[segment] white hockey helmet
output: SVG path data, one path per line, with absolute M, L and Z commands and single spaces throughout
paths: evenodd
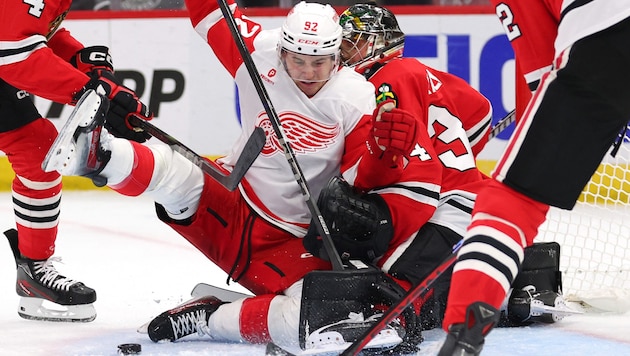
M 281 36 L 279 46 L 281 50 L 285 50 L 300 54 L 317 56 L 322 55 L 338 55 L 342 37 L 342 29 L 339 23 L 339 17 L 335 10 L 329 5 L 325 5 L 316 3 L 307 3 L 303 1 L 295 5 L 289 13 L 281 29 Z

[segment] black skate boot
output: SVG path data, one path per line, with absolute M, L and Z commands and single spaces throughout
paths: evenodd
M 166 340 L 174 341 L 191 334 L 196 333 L 202 335 L 207 333 L 207 325 L 211 314 L 214 313 L 223 302 L 214 296 L 202 296 L 191 300 L 181 305 L 162 313 L 151 321 L 148 326 L 148 334 L 151 340 L 155 342 Z
M 508 326 L 522 326 L 531 324 L 535 322 L 548 323 L 553 323 L 561 320 L 566 316 L 578 314 L 582 312 L 569 308 L 566 304 L 562 295 L 550 290 L 545 290 L 537 291 L 534 286 L 528 286 L 520 290 L 514 289 L 510 295 L 507 306 L 507 312 Z
M 82 283 L 68 278 L 58 273 L 52 263 L 56 259 L 52 258 L 45 260 L 34 260 L 22 257 L 18 249 L 18 235 L 16 229 L 9 229 L 4 234 L 8 239 L 14 255 L 17 271 L 16 293 L 21 296 L 18 313 L 24 319 L 54 321 L 87 322 L 95 320 L 96 314 L 93 304 L 96 300 L 96 292 Z M 44 306 L 45 301 L 52 302 L 59 307 L 54 309 Z
M 60 132 L 45 158 L 42 164 L 42 169 L 47 172 L 56 171 L 67 176 L 84 176 L 92 179 L 95 185 L 104 186 L 107 182 L 106 178 L 99 175 L 111 157 L 111 151 L 104 149 L 102 140 L 108 136 L 107 131 L 102 131 L 105 118 L 109 105 L 109 100 L 105 97 L 98 94 L 93 90 L 88 90 L 81 98 Z
M 383 315 L 379 313 L 365 319 L 362 313 L 349 313 L 348 318 L 322 327 L 309 334 L 304 345 L 306 350 L 320 350 L 323 352 L 342 351 L 359 338 Z M 363 351 L 375 353 L 388 351 L 392 349 L 403 342 L 405 331 L 399 322 L 395 321 L 387 326 L 373 338 Z
M 468 306 L 465 324 L 457 324 L 449 326 L 449 331 L 445 341 L 440 350 L 437 356 L 476 356 L 480 354 L 484 344 L 484 338 L 499 321 L 500 314 L 498 310 L 488 304 L 481 302 L 477 302 Z

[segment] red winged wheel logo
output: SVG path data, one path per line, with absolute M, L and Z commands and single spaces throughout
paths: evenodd
M 286 112 L 278 115 L 285 135 L 287 140 L 295 154 L 301 154 L 318 151 L 329 146 L 334 142 L 340 131 L 338 124 L 326 125 L 318 122 L 294 112 Z M 259 115 L 259 126 L 264 129 L 267 139 L 265 144 L 261 152 L 262 155 L 272 155 L 277 152 L 282 153 L 284 151 L 269 119 L 265 112 Z

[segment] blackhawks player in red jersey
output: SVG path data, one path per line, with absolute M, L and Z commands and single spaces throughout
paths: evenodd
M 523 261 L 523 248 L 531 245 L 550 206 L 572 210 L 584 187 L 606 154 L 616 141 L 620 131 L 625 131 L 630 113 L 629 89 L 630 33 L 630 7 L 626 0 L 598 0 L 588 1 L 566 0 L 493 0 L 497 14 L 513 47 L 519 67 L 527 82 L 537 87 L 493 173 L 491 182 L 478 195 L 474 208 L 472 221 L 468 229 L 456 263 L 443 327 L 449 333 L 439 355 L 478 355 L 483 348 L 485 336 L 497 322 L 497 311 Z
M 492 112 L 490 103 L 484 96 L 460 78 L 427 66 L 414 58 L 402 58 L 404 36 L 393 13 L 386 9 L 372 4 L 356 4 L 340 14 L 340 23 L 344 29 L 341 53 L 344 64 L 363 74 L 375 86 L 377 101 L 393 101 L 400 108 L 416 116 L 418 129 L 428 138 L 429 146 L 416 145 L 410 155 L 410 162 L 432 160 L 438 163 L 438 168 L 433 170 L 431 180 L 418 182 L 418 186 L 438 185 L 440 192 L 439 197 L 426 198 L 419 202 L 408 202 L 395 186 L 380 188 L 371 192 L 380 195 L 388 205 L 393 223 L 393 237 L 376 261 L 377 266 L 394 277 L 407 289 L 413 284 L 419 283 L 450 254 L 454 245 L 461 240 L 471 219 L 471 212 L 477 194 L 490 180 L 476 168 L 476 156 L 487 143 Z M 527 251 L 528 263 L 513 286 L 514 291 L 505 302 L 503 325 L 522 325 L 537 321 L 548 321 L 552 316 L 547 312 L 544 318 L 532 317 L 530 306 L 534 301 L 532 295 L 542 299 L 541 295 L 555 303 L 560 299 L 557 278 L 558 260 L 551 258 L 546 260 L 539 258 L 556 245 L 538 244 Z M 418 302 L 421 306 L 420 312 L 423 329 L 441 326 L 449 288 L 450 274 L 449 270 L 441 276 L 427 298 Z M 350 239 L 339 239 L 335 241 L 339 250 L 356 252 L 367 245 L 365 241 L 357 242 Z M 400 181 L 413 180 L 409 174 L 424 167 L 409 164 Z
M 382 270 L 392 275 L 407 289 L 413 284 L 421 282 L 451 252 L 453 247 L 462 237 L 469 220 L 477 190 L 483 185 L 486 178 L 476 167 L 476 156 L 487 143 L 492 115 L 491 103 L 480 93 L 459 77 L 431 68 L 414 58 L 403 58 L 404 36 L 393 13 L 385 8 L 370 4 L 357 4 L 344 11 L 339 18 L 344 32 L 341 50 L 343 63 L 362 74 L 375 86 L 377 102 L 389 101 L 415 116 L 419 130 L 430 145 L 416 145 L 410 155 L 410 161 L 434 161 L 437 167 L 432 170 L 429 180 L 417 182 L 418 187 L 435 186 L 440 194 L 426 194 L 422 200 L 404 204 L 406 198 L 392 186 L 373 191 L 386 201 L 392 216 L 394 234 L 385 252 L 380 255 L 377 264 Z M 433 328 L 440 324 L 451 274 L 444 273 L 422 308 L 423 328 Z M 410 176 L 414 169 L 427 169 L 409 164 L 400 181 L 416 180 Z M 425 188 L 424 193 L 433 191 Z
M 64 104 L 73 104 L 87 88 L 97 88 L 112 99 L 112 105 L 108 114 L 108 126 L 113 133 L 139 141 L 145 141 L 144 133 L 132 130 L 126 123 L 126 115 L 133 114 L 149 120 L 151 116 L 133 92 L 125 87 L 114 77 L 110 54 L 105 46 L 85 47 L 60 26 L 71 4 L 70 0 L 23 1 L 19 0 L 6 0 L 0 11 L 0 150 L 6 154 L 16 175 L 11 185 L 17 229 L 11 229 L 4 233 L 9 240 L 17 265 L 17 292 L 21 297 L 18 314 L 24 318 L 63 321 L 92 321 L 96 315 L 92 304 L 96 299 L 96 292 L 82 283 L 59 274 L 52 263 L 59 219 L 62 183 L 58 172 L 44 172 L 41 167 L 42 161 L 58 133 L 50 121 L 42 117 L 31 101 L 30 93 Z M 45 308 L 44 299 L 62 306 L 53 309 Z
M 302 241 L 311 221 L 311 214 L 277 137 L 236 45 L 216 1 L 188 0 L 186 4 L 194 28 L 208 43 L 219 60 L 238 85 L 243 132 L 228 156 L 210 163 L 228 171 L 232 170 L 249 136 L 257 126 L 266 130 L 266 144 L 236 189 L 231 191 L 204 174 L 199 167 L 164 145 L 150 147 L 110 136 L 101 128 L 98 116 L 66 125 L 59 136 L 63 138 L 51 148 L 52 158 L 45 167 L 72 175 L 98 175 L 107 179 L 109 187 L 122 194 L 132 196 L 143 194 L 157 201 L 158 216 L 255 296 L 226 303 L 209 295 L 163 313 L 149 323 L 147 332 L 152 340 L 176 340 L 196 332 L 207 333 L 212 339 L 257 343 L 274 342 L 303 349 L 332 346 L 326 340 L 334 340 L 334 344 L 353 341 L 375 318 L 370 308 L 348 309 L 348 313 L 335 315 L 336 319 L 308 317 L 308 311 L 331 314 L 348 304 L 346 300 L 335 300 L 339 308 L 303 308 L 303 297 L 317 303 L 318 287 L 326 287 L 333 294 L 340 289 L 352 289 L 353 283 L 309 283 L 307 274 L 315 270 L 331 270 L 331 263 L 307 253 Z M 227 1 L 242 33 L 244 41 L 283 127 L 312 194 L 319 194 L 333 176 L 340 174 L 351 184 L 366 190 L 400 181 L 416 141 L 416 120 L 403 110 L 392 108 L 375 111 L 374 87 L 352 69 L 340 66 L 339 53 L 342 32 L 336 11 L 329 5 L 301 2 L 291 10 L 280 28 L 266 29 L 243 14 L 234 1 Z M 437 185 L 418 186 L 414 181 L 434 174 L 429 169 L 414 173 L 420 178 L 400 182 L 396 189 L 407 192 L 408 199 L 419 199 L 430 190 L 434 201 L 440 191 Z M 378 345 L 396 345 L 403 335 L 397 325 L 391 327 Z M 356 300 L 363 303 L 387 298 L 375 295 L 373 300 Z

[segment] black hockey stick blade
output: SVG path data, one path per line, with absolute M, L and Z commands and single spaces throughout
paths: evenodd
M 488 136 L 489 140 L 497 136 L 503 131 L 511 124 L 516 121 L 516 114 L 515 110 L 513 110 L 509 113 L 494 126 L 491 130 Z
M 390 323 L 404 312 L 406 308 L 413 303 L 413 301 L 424 296 L 436 280 L 447 270 L 451 267 L 456 260 L 458 251 L 464 240 L 460 240 L 453 248 L 452 252 L 421 282 L 410 289 L 397 303 L 393 305 L 363 334 L 345 350 L 339 356 L 357 356 L 365 346 L 382 330 Z
M 261 151 L 266 141 L 266 137 L 263 129 L 258 127 L 253 131 L 245 145 L 231 173 L 227 174 L 215 166 L 170 135 L 150 123 L 132 115 L 129 120 L 132 125 L 145 131 L 153 137 L 168 145 L 175 151 L 179 153 L 198 167 L 204 172 L 231 192 L 236 188 L 247 171 L 251 166 Z
M 235 18 L 225 0 L 217 0 L 222 13 L 224 17 L 250 77 L 268 117 L 283 149 L 285 155 L 303 195 L 319 234 L 322 238 L 323 244 L 329 257 L 333 270 L 344 270 L 344 265 L 334 245 L 328 228 L 319 209 L 312 197 L 303 173 L 297 161 L 295 154 L 288 142 L 282 128 L 280 120 L 275 110 L 254 63 L 250 53 L 246 46 L 243 38 L 238 29 Z

